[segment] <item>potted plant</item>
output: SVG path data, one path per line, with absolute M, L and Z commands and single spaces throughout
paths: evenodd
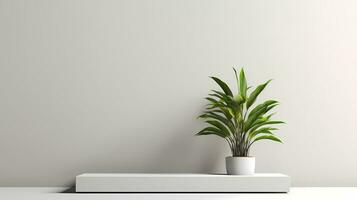
M 272 131 L 278 130 L 270 125 L 280 124 L 285 122 L 270 119 L 274 115 L 269 112 L 279 104 L 274 100 L 267 100 L 255 106 L 254 105 L 258 96 L 265 88 L 271 80 L 259 85 L 248 95 L 248 90 L 252 88 L 248 86 L 243 68 L 241 70 L 238 77 L 237 71 L 233 68 L 235 74 L 237 85 L 237 92 L 233 92 L 225 82 L 216 77 L 211 77 L 220 87 L 222 91 L 213 90 L 206 99 L 209 103 L 205 111 L 199 118 L 204 119 L 208 126 L 195 135 L 216 135 L 226 140 L 231 150 L 232 156 L 226 157 L 226 165 L 227 173 L 233 175 L 250 175 L 255 173 L 255 157 L 249 156 L 249 151 L 251 147 L 255 142 L 263 140 L 270 140 L 283 143 Z

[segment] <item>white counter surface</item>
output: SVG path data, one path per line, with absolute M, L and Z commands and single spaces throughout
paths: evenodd
M 233 200 L 237 199 L 242 200 L 320 200 L 357 200 L 357 187 L 295 187 L 291 188 L 289 193 L 235 193 L 237 194 L 229 193 L 89 193 L 91 194 L 83 193 L 79 194 L 75 193 L 73 189 L 62 187 L 0 187 L 0 199 L 3 200 L 83 200 L 159 200 L 226 200 Z

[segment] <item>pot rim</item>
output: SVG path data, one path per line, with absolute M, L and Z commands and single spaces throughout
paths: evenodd
M 228 156 L 225 158 L 256 158 L 253 156 Z

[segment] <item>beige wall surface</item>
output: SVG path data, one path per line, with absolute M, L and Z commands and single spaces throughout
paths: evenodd
M 231 0 L 22 0 L 0 0 L 0 186 L 63 186 L 73 184 L 75 175 L 85 172 L 224 172 L 224 157 L 230 154 L 225 142 L 213 136 L 201 137 L 192 136 L 205 124 L 195 118 L 203 111 L 205 95 L 217 86 L 207 77 L 214 74 L 234 85 L 233 67 L 245 66 L 249 84 L 254 85 L 274 77 L 274 80 L 261 98 L 276 98 L 281 102 L 276 119 L 284 119 L 288 124 L 280 127 L 278 134 L 285 141 L 283 145 L 265 141 L 254 146 L 251 154 L 257 157 L 257 172 L 279 172 L 291 175 L 294 186 L 357 186 L 357 134 L 356 130 L 357 96 L 357 5 L 356 1 L 308 0 Z

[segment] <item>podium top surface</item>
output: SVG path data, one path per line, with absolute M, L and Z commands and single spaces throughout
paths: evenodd
M 253 175 L 237 175 L 217 174 L 208 174 L 200 173 L 85 173 L 77 176 L 82 178 L 87 177 L 99 178 L 100 177 L 216 177 L 214 178 L 223 177 L 238 177 L 236 176 L 243 177 L 287 177 L 289 176 L 283 174 L 277 173 L 257 173 Z

